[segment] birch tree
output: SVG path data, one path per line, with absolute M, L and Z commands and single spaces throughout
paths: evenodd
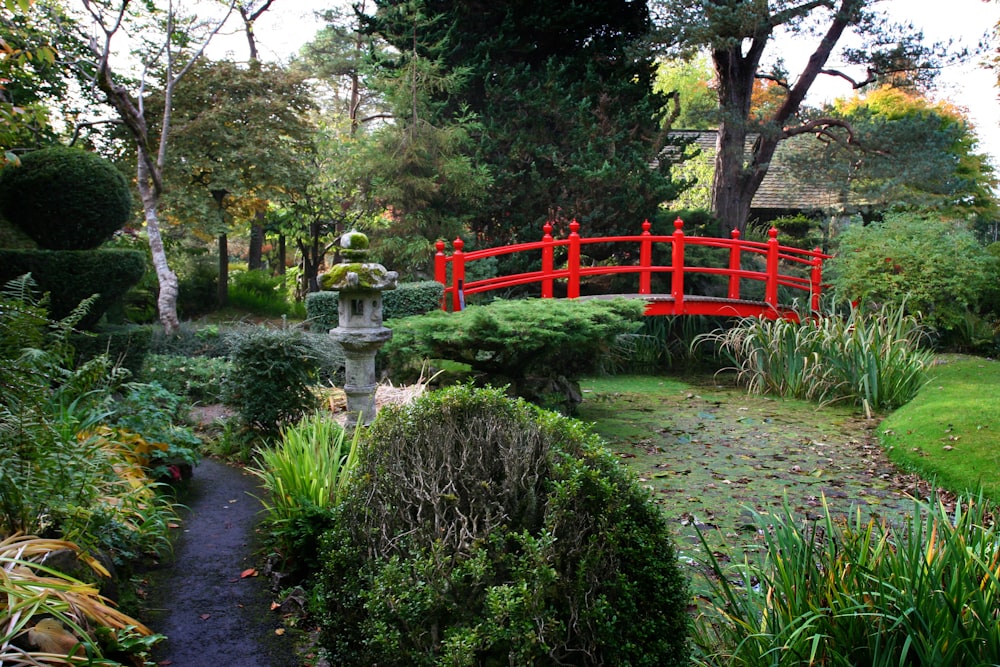
M 175 332 L 179 326 L 177 311 L 178 281 L 168 262 L 162 238 L 159 214 L 171 121 L 172 98 L 179 83 L 224 24 L 233 10 L 236 0 L 229 0 L 224 16 L 208 23 L 184 16 L 177 1 L 167 0 L 166 7 L 155 6 L 151 18 L 158 20 L 160 31 L 142 30 L 141 48 L 134 49 L 133 57 L 138 59 L 140 70 L 136 78 L 112 62 L 118 45 L 130 41 L 135 47 L 135 36 L 130 34 L 127 27 L 139 11 L 130 0 L 79 0 L 93 27 L 88 43 L 95 62 L 84 68 L 90 72 L 90 84 L 102 92 L 135 143 L 137 158 L 137 187 L 141 200 L 147 234 L 159 287 L 158 304 L 159 319 L 168 334 Z M 158 127 L 150 125 L 145 114 L 144 96 L 151 81 L 155 83 L 165 99 Z

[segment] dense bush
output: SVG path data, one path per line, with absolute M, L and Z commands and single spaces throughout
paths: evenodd
M 853 665 L 926 667 L 1000 664 L 1000 571 L 1000 540 L 992 509 L 980 499 L 959 500 L 957 509 L 951 513 L 933 497 L 928 504 L 917 503 L 907 525 L 893 525 L 885 519 L 865 518 L 830 519 L 806 522 L 786 507 L 782 513 L 755 516 L 756 532 L 765 539 L 766 551 L 762 560 L 753 556 L 729 566 L 709 556 L 714 585 L 713 602 L 696 621 L 696 665 L 724 667 L 745 666 Z
M 423 281 L 411 283 L 400 283 L 396 289 L 383 292 L 383 320 L 387 320 L 432 312 L 440 308 L 444 290 L 444 286 L 434 281 Z M 307 316 L 314 331 L 325 333 L 339 325 L 339 316 L 338 309 L 339 291 L 331 290 L 308 294 L 306 300 Z
M 264 270 L 254 270 L 250 271 L 233 271 L 229 278 L 229 305 L 248 312 L 272 317 L 286 315 L 304 316 L 305 310 L 303 304 L 292 301 L 289 291 L 289 285 L 294 285 L 295 281 L 281 275 L 273 276 Z
M 0 213 L 27 234 L 42 248 L 54 250 L 85 250 L 97 248 L 128 221 L 132 213 L 132 203 L 128 181 L 108 160 L 84 150 L 62 147 L 51 147 L 27 153 L 22 157 L 20 166 L 8 163 L 0 172 Z
M 829 262 L 829 270 L 825 275 L 843 298 L 862 303 L 862 307 L 905 306 L 908 313 L 921 313 L 923 324 L 943 333 L 963 325 L 967 310 L 976 311 L 997 274 L 997 260 L 980 244 L 969 230 L 955 223 L 909 214 L 886 215 L 885 221 L 864 226 L 851 224 L 839 237 L 836 257 Z
M 317 399 L 311 389 L 316 381 L 318 366 L 315 353 L 302 333 L 294 330 L 253 327 L 239 330 L 232 338 L 231 368 L 224 381 L 226 403 L 236 409 L 243 424 L 265 436 L 275 437 L 283 425 L 295 422 L 316 407 Z
M 392 373 L 404 373 L 409 369 L 420 370 L 425 360 L 444 359 L 468 364 L 474 371 L 484 374 L 483 380 L 496 386 L 510 384 L 513 392 L 545 407 L 554 407 L 571 414 L 581 400 L 578 383 L 579 378 L 598 369 L 619 335 L 634 332 L 639 328 L 644 306 L 642 302 L 619 299 L 611 301 L 589 300 L 529 299 L 514 301 L 496 301 L 486 306 L 470 306 L 457 314 L 438 311 L 394 321 L 392 339 L 384 348 L 384 358 Z
M 199 451 L 201 441 L 185 423 L 186 417 L 185 411 L 189 404 L 182 395 L 171 392 L 158 383 L 145 383 L 133 382 L 126 385 L 116 398 L 116 412 L 108 420 L 108 426 L 139 436 L 147 443 L 153 443 L 141 462 L 155 480 L 178 481 L 187 476 L 200 458 Z
M 239 325 L 224 327 L 216 324 L 200 325 L 188 322 L 181 322 L 180 327 L 174 332 L 167 334 L 162 327 L 154 327 L 150 347 L 150 354 L 169 356 L 196 357 L 229 357 L 231 350 L 229 337 L 238 336 Z
M 53 319 L 61 319 L 68 316 L 80 302 L 95 294 L 100 295 L 77 324 L 80 328 L 93 329 L 108 309 L 115 305 L 142 276 L 146 267 L 144 255 L 140 252 L 128 250 L 62 251 L 16 251 L 0 249 L 0 285 L 30 273 L 39 293 L 48 293 L 48 309 Z
M 479 390 L 463 385 L 422 396 L 409 406 L 382 409 L 362 445 L 355 479 L 340 510 L 336 527 L 324 540 L 325 559 L 320 595 L 324 642 L 336 664 L 423 665 L 645 665 L 663 667 L 688 664 L 686 586 L 676 561 L 666 520 L 651 498 L 582 424 L 507 398 L 500 389 Z
M 76 352 L 76 364 L 81 364 L 97 356 L 105 354 L 118 365 L 129 370 L 133 377 L 137 377 L 141 374 L 145 358 L 149 348 L 153 330 L 147 326 L 108 325 L 100 328 L 97 332 L 78 333 L 71 336 L 71 342 Z
M 221 357 L 190 357 L 171 355 L 148 355 L 139 377 L 144 381 L 157 383 L 173 394 L 184 397 L 191 403 L 215 404 L 224 402 L 224 391 L 219 379 L 226 376 L 230 369 L 230 361 Z
M 126 373 L 120 372 L 105 354 L 78 365 L 74 363 L 75 352 L 68 341 L 74 325 L 88 304 L 67 320 L 51 321 L 34 297 L 27 277 L 6 286 L 0 297 L 0 450 L 5 454 L 0 469 L 0 534 L 23 533 L 62 537 L 90 548 L 110 553 L 113 558 L 127 558 L 146 553 L 161 553 L 168 548 L 169 522 L 175 518 L 172 506 L 157 495 L 148 472 L 153 450 L 170 448 L 169 439 L 161 439 L 162 429 L 148 440 L 143 435 L 152 426 L 139 424 L 133 429 L 117 426 L 115 420 L 136 407 L 124 401 Z

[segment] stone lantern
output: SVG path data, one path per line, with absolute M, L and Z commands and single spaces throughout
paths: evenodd
M 344 388 L 347 398 L 347 427 L 354 427 L 358 422 L 369 425 L 376 415 L 375 398 L 376 383 L 375 370 L 375 354 L 392 336 L 392 331 L 382 325 L 382 291 L 396 289 L 397 272 L 386 270 L 381 264 L 365 262 L 368 252 L 368 238 L 360 232 L 351 231 L 342 235 L 340 243 L 344 261 L 334 266 L 321 279 L 322 289 L 339 291 L 339 326 L 329 333 L 344 349 L 346 378 Z

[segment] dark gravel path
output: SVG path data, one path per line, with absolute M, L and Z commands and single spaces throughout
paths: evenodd
M 148 626 L 169 638 L 159 645 L 155 658 L 158 664 L 179 667 L 292 667 L 298 664 L 291 640 L 274 632 L 281 627 L 281 616 L 270 610 L 271 594 L 263 577 L 255 576 L 242 577 L 241 573 L 258 565 L 252 558 L 255 552 L 255 526 L 260 518 L 261 503 L 252 494 L 260 494 L 255 478 L 239 469 L 205 458 L 196 468 L 187 493 L 180 499 L 190 510 L 183 512 L 182 534 L 175 544 L 173 559 L 150 575 L 151 593 Z

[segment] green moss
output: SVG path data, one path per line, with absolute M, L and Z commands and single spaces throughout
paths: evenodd
M 347 283 L 348 273 L 355 273 L 358 277 L 357 288 L 372 289 L 386 289 L 386 280 L 388 272 L 380 264 L 354 262 L 338 264 L 332 267 L 330 271 L 323 275 L 320 279 L 321 288 L 325 290 L 339 290 L 348 287 Z

